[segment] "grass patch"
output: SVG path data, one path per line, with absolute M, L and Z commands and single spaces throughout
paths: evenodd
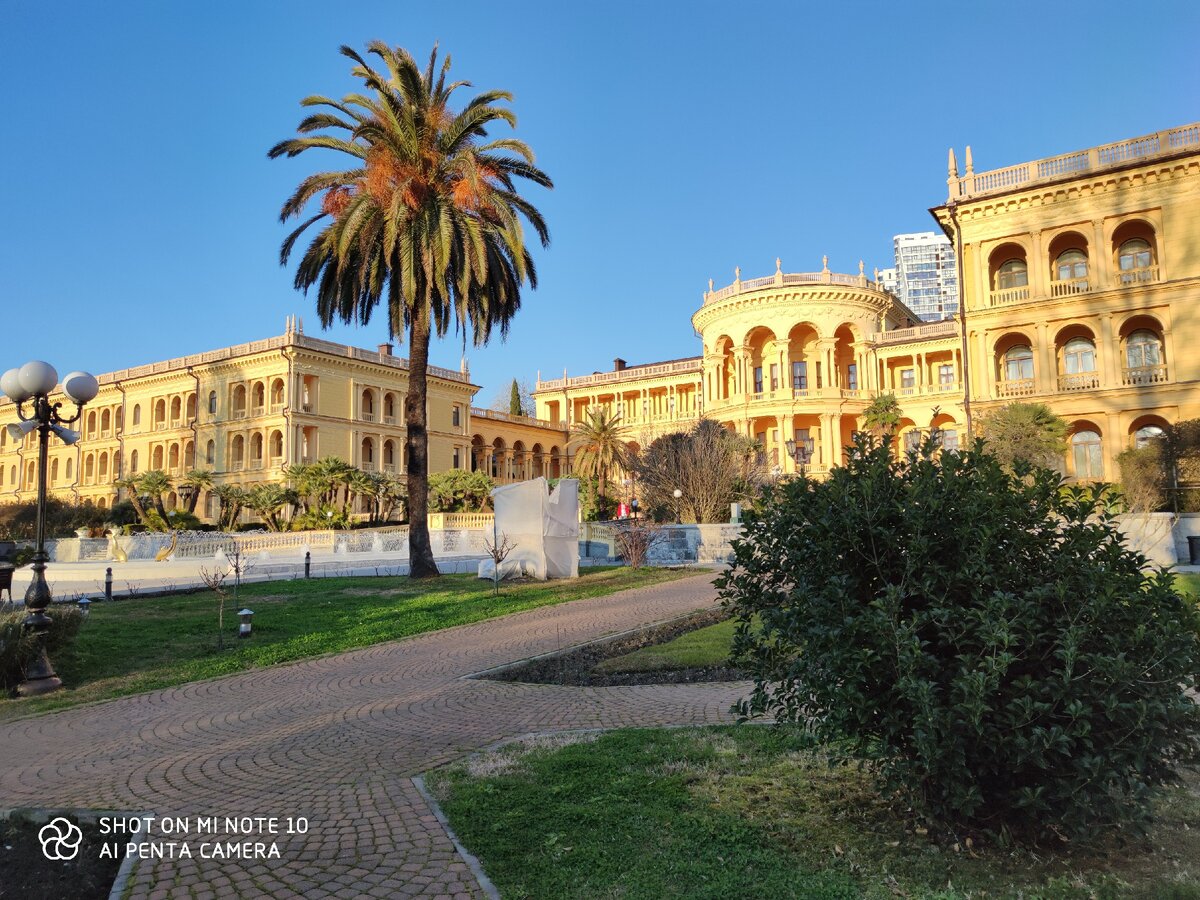
M 413 581 L 404 576 L 313 579 L 243 585 L 237 604 L 254 609 L 253 637 L 241 641 L 237 636 L 238 620 L 232 596 L 226 600 L 224 651 L 216 649 L 216 596 L 208 592 L 96 604 L 74 643 L 54 658 L 55 668 L 67 689 L 41 698 L 0 700 L 0 721 L 23 715 L 115 697 L 398 639 L 520 611 L 674 580 L 695 572 L 659 568 L 589 567 L 575 580 L 508 584 L 494 598 L 492 583 L 467 575 L 448 575 L 428 581 Z
M 739 728 L 624 730 L 589 736 L 584 743 L 517 744 L 432 774 L 428 780 L 461 840 L 478 858 L 505 898 L 651 898 L 676 897 L 931 898 L 1200 898 L 1200 786 L 1196 779 L 1170 792 L 1159 807 L 1160 821 L 1148 838 L 1086 852 L 1068 847 L 1035 851 L 953 841 L 932 839 L 885 808 L 867 772 L 855 765 L 837 767 L 797 728 L 744 726 Z
M 1192 573 L 1177 573 L 1174 575 L 1176 588 L 1180 593 L 1189 594 L 1200 599 L 1200 574 Z
M 719 667 L 728 665 L 732 639 L 737 622 L 729 619 L 719 623 L 685 633 L 666 643 L 644 647 L 630 653 L 602 661 L 595 667 L 596 671 L 604 673 L 644 672 Z

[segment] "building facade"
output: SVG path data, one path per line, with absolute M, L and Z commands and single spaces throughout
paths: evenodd
M 700 357 L 631 367 L 618 360 L 612 372 L 537 382 L 537 416 L 569 427 L 589 405 L 620 411 L 639 442 L 684 427 L 703 414 L 761 442 L 770 463 L 786 473 L 798 467 L 786 448 L 789 439 L 808 449 L 808 470 L 820 473 L 839 462 L 869 400 L 879 393 L 895 393 L 903 410 L 898 446 L 913 446 L 930 426 L 942 428 L 947 447 L 965 440 L 968 406 L 976 418 L 1014 400 L 1044 402 L 1071 424 L 1064 472 L 1082 480 L 1118 480 L 1117 457 L 1124 449 L 1142 444 L 1166 424 L 1200 416 L 1200 356 L 1186 350 L 1200 342 L 1200 123 L 1116 143 L 988 172 L 975 173 L 969 147 L 961 177 L 951 153 L 948 202 L 931 210 L 945 237 L 911 242 L 914 260 L 932 256 L 933 271 L 956 275 L 953 247 L 962 242 L 963 308 L 942 321 L 923 323 L 885 276 L 833 274 L 825 260 L 820 272 L 772 274 L 707 291 L 691 321 L 703 344 Z M 897 285 L 903 246 L 898 235 Z
M 894 260 L 893 291 L 904 305 L 913 310 L 923 321 L 941 321 L 958 313 L 959 299 L 957 269 L 953 245 L 946 235 L 939 231 L 895 235 L 893 240 Z M 885 278 L 885 287 L 889 287 Z
M 99 376 L 100 392 L 73 427 L 82 437 L 73 447 L 52 439 L 47 476 L 52 495 L 109 509 L 126 494 L 116 483 L 131 475 L 159 469 L 175 479 L 196 468 L 212 472 L 215 485 L 234 483 L 247 488 L 264 481 L 283 481 L 287 465 L 334 455 L 370 472 L 406 475 L 404 400 L 408 385 L 408 363 L 385 344 L 373 352 L 306 336 L 298 322 L 290 319 L 284 335 L 191 356 L 167 360 Z M 535 419 L 476 409 L 470 405 L 477 390 L 464 366 L 461 372 L 429 366 L 428 417 L 430 471 L 488 469 L 499 482 L 567 471 L 566 433 Z M 36 498 L 36 433 L 16 443 L 2 426 L 18 421 L 14 404 L 0 400 L 0 503 Z M 216 496 L 207 490 L 197 499 L 196 512 L 205 522 L 214 520 L 218 511 Z M 178 505 L 173 493 L 165 500 L 169 509 Z M 74 409 L 64 397 L 64 412 Z

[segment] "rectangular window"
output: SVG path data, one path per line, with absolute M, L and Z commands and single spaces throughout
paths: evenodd
M 771 390 L 774 391 L 778 389 L 778 364 L 771 364 L 770 369 L 770 382 Z
M 953 365 L 944 364 L 939 366 L 939 384 L 944 385 L 951 385 L 955 382 L 954 373 L 954 369 Z
M 901 389 L 911 390 L 915 385 L 915 374 L 912 368 L 901 370 Z
M 461 417 L 460 408 L 458 405 L 454 405 L 452 409 L 452 426 L 457 427 L 461 426 Z M 457 463 L 455 467 L 457 468 Z
M 452 469 L 460 469 L 460 449 L 456 446 L 453 451 L 453 462 Z
M 852 363 L 847 366 L 847 387 L 851 390 L 858 390 L 858 384 L 857 365 Z
M 904 433 L 903 443 L 905 451 L 915 451 L 919 449 L 922 437 L 921 432 L 917 428 Z
M 754 393 L 763 393 L 763 368 L 760 366 L 754 368 Z
M 955 430 L 943 430 L 941 433 L 940 445 L 943 451 L 957 452 L 959 448 L 959 433 Z
M 794 390 L 808 390 L 807 364 L 805 361 L 794 361 L 792 364 L 792 385 Z

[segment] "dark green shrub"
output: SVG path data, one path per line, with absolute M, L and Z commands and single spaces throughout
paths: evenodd
M 1155 788 L 1172 780 L 1180 763 L 1195 762 L 1200 736 L 1200 708 L 1186 692 L 1195 688 L 1200 667 L 1197 609 L 1174 591 L 1169 573 L 1143 571 L 1146 559 L 1123 548 L 1099 491 L 1063 486 L 1058 474 L 1017 464 L 1011 476 L 979 443 L 967 453 L 937 455 L 932 442 L 898 462 L 872 438 L 859 434 L 846 466 L 835 468 L 826 482 L 787 481 L 746 517 L 745 538 L 735 545 L 736 563 L 719 582 L 722 595 L 740 621 L 733 654 L 756 676 L 755 690 L 738 708 L 744 716 L 774 714 L 777 719 L 806 722 L 822 740 L 846 742 L 851 753 L 873 760 L 889 795 L 920 809 L 935 823 L 1036 837 L 1048 830 L 1083 837 L 1110 826 L 1144 822 Z
M 14 689 L 24 678 L 25 666 L 32 660 L 36 646 L 34 640 L 22 630 L 28 612 L 23 606 L 4 612 L 0 612 L 0 689 L 7 691 Z M 46 640 L 47 652 L 52 658 L 71 644 L 79 632 L 83 619 L 81 611 L 73 605 L 56 604 L 49 611 L 52 621 Z

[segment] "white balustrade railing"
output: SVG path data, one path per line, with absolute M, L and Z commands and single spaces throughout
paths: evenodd
M 905 343 L 939 337 L 953 336 L 958 334 L 958 324 L 953 319 L 912 327 L 874 333 L 870 338 L 877 344 Z
M 639 379 L 663 375 L 672 375 L 682 373 L 695 373 L 699 375 L 702 369 L 702 356 L 664 363 L 630 367 L 616 371 L 544 381 L 538 380 L 536 389 L 540 391 L 609 383 L 635 378 Z M 476 411 L 473 407 L 471 415 L 476 415 Z M 550 423 L 538 422 L 544 425 Z
M 835 273 L 824 270 L 820 272 L 804 273 L 777 273 L 776 275 L 736 281 L 722 288 L 704 293 L 704 305 L 718 302 L 732 296 L 765 288 L 793 285 L 834 285 L 867 288 L 880 292 L 882 288 L 862 275 L 854 275 Z
M 1193 123 L 1176 128 L 1105 145 L 999 169 L 976 173 L 972 172 L 951 180 L 950 200 L 1020 187 L 1030 183 L 1087 172 L 1098 171 L 1140 160 L 1149 160 L 1186 150 L 1200 147 L 1200 123 Z

